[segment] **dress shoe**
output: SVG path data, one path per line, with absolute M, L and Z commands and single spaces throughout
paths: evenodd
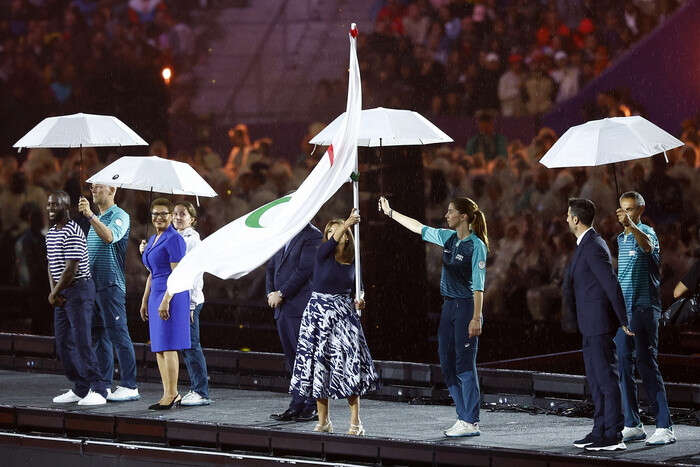
M 294 420 L 298 413 L 297 411 L 290 408 L 281 413 L 275 414 L 271 414 L 270 417 L 271 419 L 279 421 L 290 421 Z
M 350 435 L 363 436 L 365 435 L 365 430 L 361 422 L 357 425 L 353 424 L 351 424 L 348 432 L 346 433 Z
M 314 432 L 318 432 L 333 433 L 333 429 L 332 422 L 328 418 L 325 424 L 317 423 L 313 430 Z
M 182 398 L 178 393 L 172 400 L 169 404 L 165 405 L 159 403 L 153 404 L 149 406 L 149 410 L 166 410 L 170 409 L 174 406 L 173 405 L 177 406 L 181 406 L 180 405 Z
M 294 418 L 295 421 L 300 422 L 318 421 L 318 413 L 316 407 L 311 409 L 303 410 Z

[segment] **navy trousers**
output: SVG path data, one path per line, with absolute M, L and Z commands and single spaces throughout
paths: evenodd
M 193 319 L 190 320 L 190 328 L 191 348 L 182 350 L 183 359 L 187 369 L 190 380 L 190 390 L 197 393 L 205 399 L 209 399 L 208 375 L 206 363 L 200 342 L 199 319 L 200 313 L 204 305 L 199 303 L 193 311 Z
M 106 387 L 111 387 L 114 374 L 114 357 L 115 349 L 119 364 L 120 380 L 120 385 L 134 390 L 137 386 L 136 379 L 137 372 L 134 347 L 129 334 L 125 304 L 125 293 L 118 286 L 112 285 L 96 292 L 95 309 L 96 314 L 93 324 L 93 338 L 98 362 L 103 381 Z
M 631 427 L 639 425 L 640 421 L 636 382 L 633 378 L 635 363 L 645 389 L 650 406 L 650 410 L 656 418 L 656 427 L 661 428 L 670 428 L 672 424 L 664 383 L 657 361 L 658 349 L 658 327 L 660 312 L 650 307 L 637 309 L 628 315 L 630 327 L 636 336 L 628 336 L 620 328 L 615 338 L 620 368 L 620 383 L 622 394 L 622 403 L 624 411 L 625 426 Z
M 106 387 L 102 380 L 92 342 L 92 325 L 95 288 L 92 279 L 77 279 L 71 287 L 63 290 L 61 294 L 66 300 L 63 306 L 55 306 L 54 313 L 55 343 L 57 356 L 61 362 L 67 377 L 74 385 L 73 392 L 79 397 L 85 397 L 91 389 L 105 397 L 107 396 Z
M 624 426 L 624 418 L 622 412 L 621 397 L 617 364 L 616 346 L 613 339 L 616 333 L 593 336 L 583 336 L 583 355 L 587 382 L 591 393 L 594 405 L 594 424 L 592 433 L 595 438 L 613 441 L 619 441 L 623 438 L 621 432 Z
M 287 370 L 291 373 L 293 369 L 302 317 L 289 316 L 287 313 L 280 313 L 276 320 L 276 324 L 286 362 Z M 296 394 L 292 394 L 292 399 L 289 405 L 289 409 L 298 413 L 315 407 L 315 399 L 302 397 Z
M 450 394 L 455 404 L 458 419 L 471 423 L 479 422 L 480 404 L 480 389 L 476 366 L 479 339 L 477 335 L 469 339 L 468 326 L 473 316 L 474 308 L 473 299 L 455 298 L 449 298 L 445 297 L 442 309 L 438 332 L 438 348 L 440 363 L 444 379 Z

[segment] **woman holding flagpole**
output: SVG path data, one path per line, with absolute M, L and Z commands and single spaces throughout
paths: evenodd
M 476 366 L 478 343 L 482 330 L 483 317 L 482 313 L 486 258 L 488 250 L 488 240 L 485 216 L 474 201 L 468 198 L 455 198 L 449 205 L 445 216 L 449 229 L 440 229 L 429 227 L 392 209 L 385 197 L 380 197 L 379 206 L 383 213 L 409 230 L 422 236 L 423 240 L 440 245 L 443 249 L 443 264 L 440 287 L 441 293 L 444 299 L 438 332 L 439 357 L 444 379 L 457 410 L 457 422 L 443 433 L 449 437 L 479 436 L 479 425 L 480 392 Z
M 317 251 L 312 282 L 312 294 L 303 314 L 289 392 L 304 397 L 316 398 L 319 421 L 313 431 L 334 432 L 329 415 L 328 399 L 347 399 L 350 407 L 350 428 L 347 434 L 364 435 L 365 431 L 359 417 L 360 396 L 376 389 L 378 378 L 364 335 L 357 310 L 363 310 L 365 305 L 363 298 L 353 302 L 352 295 L 355 284 L 355 258 L 354 239 L 350 228 L 361 221 L 355 208 L 348 218 L 330 220 L 324 229 L 323 240 Z

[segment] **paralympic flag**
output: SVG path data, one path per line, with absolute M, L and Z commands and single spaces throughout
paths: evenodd
M 191 289 L 197 279 L 204 271 L 223 279 L 239 278 L 263 264 L 308 224 L 322 206 L 349 179 L 356 165 L 358 136 L 360 124 L 362 96 L 361 91 L 361 81 L 356 49 L 357 28 L 354 22 L 349 32 L 350 52 L 348 91 L 345 119 L 321 160 L 294 193 L 271 202 L 229 223 L 206 238 L 196 247 L 185 255 L 168 279 L 168 291 L 172 294 Z

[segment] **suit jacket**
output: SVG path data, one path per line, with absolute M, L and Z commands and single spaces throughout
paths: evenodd
M 565 305 L 571 315 L 575 314 L 581 334 L 585 336 L 592 336 L 613 333 L 622 325 L 627 325 L 627 318 L 624 300 L 621 289 L 616 276 L 613 271 L 610 252 L 606 243 L 595 230 L 589 230 L 584 236 L 574 253 L 563 282 L 563 297 Z
M 282 248 L 268 261 L 266 272 L 266 294 L 279 290 L 283 296 L 282 302 L 275 310 L 274 316 L 276 320 L 283 313 L 291 317 L 301 317 L 311 295 L 311 282 L 317 249 L 322 239 L 322 234 L 315 226 L 309 224 L 291 239 L 286 250 Z

